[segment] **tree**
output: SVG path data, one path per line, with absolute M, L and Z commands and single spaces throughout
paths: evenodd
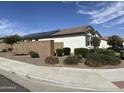
M 16 43 L 20 41 L 21 41 L 21 37 L 18 35 L 11 35 L 6 37 L 5 37 L 3 41 L 4 43 L 9 44 L 10 44 L 11 48 L 10 51 L 13 50 L 13 47 L 12 47 L 14 43 Z
M 100 46 L 101 39 L 99 37 L 95 36 L 94 35 L 92 42 L 92 46 L 93 44 L 94 48 L 96 48 Z
M 122 40 L 118 35 L 114 35 L 109 37 L 107 42 L 108 44 L 108 45 L 112 46 L 113 50 L 115 48 L 121 47 L 119 46 L 122 46 L 123 41 Z

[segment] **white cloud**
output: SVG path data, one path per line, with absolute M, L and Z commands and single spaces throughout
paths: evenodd
M 0 22 L 0 37 L 11 35 L 17 34 L 21 35 L 25 35 L 31 33 L 35 33 L 40 32 L 44 30 L 45 32 L 45 29 L 35 28 L 36 29 L 29 28 L 25 25 L 23 23 L 23 25 L 17 22 L 12 22 L 6 19 L 1 19 Z
M 102 24 L 103 27 L 110 28 L 113 26 L 117 26 L 122 25 L 124 24 L 124 17 L 121 17 L 119 18 L 106 23 Z M 120 26 L 120 28 L 118 27 L 120 30 L 121 28 Z M 123 28 L 123 27 L 122 26 L 122 28 Z
M 124 23 L 124 17 L 123 17 L 119 19 L 115 22 L 115 25 L 122 24 Z
M 19 25 L 21 24 L 14 22 L 10 22 L 10 21 L 5 19 L 1 19 L 0 22 L 0 36 L 12 35 L 15 34 L 23 35 L 26 33 L 23 31 L 26 31 L 26 28 L 25 28 Z
M 115 25 L 114 24 L 116 25 L 124 23 L 124 17 L 120 19 L 120 17 L 124 16 L 124 2 L 119 2 L 115 1 L 117 2 L 104 2 L 100 3 L 100 2 L 97 4 L 95 4 L 96 7 L 99 6 L 98 8 L 91 10 L 85 10 L 83 5 L 80 5 L 79 2 L 75 4 L 79 7 L 78 13 L 83 14 L 91 15 L 90 16 L 91 21 L 90 24 L 102 24 L 106 23 L 110 21 L 118 18 L 118 20 L 116 20 L 116 22 L 111 25 Z

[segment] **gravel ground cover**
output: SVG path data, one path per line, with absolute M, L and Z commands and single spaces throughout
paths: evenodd
M 109 69 L 120 68 L 124 68 L 124 60 L 121 60 L 121 64 L 114 66 L 109 65 L 100 67 L 89 67 L 84 64 L 85 63 L 80 63 L 77 65 L 67 65 L 63 64 L 63 60 L 65 59 L 65 55 L 64 57 L 59 57 L 59 61 L 61 61 L 57 64 L 46 64 L 44 61 L 45 57 L 35 58 L 30 58 L 30 56 L 28 55 L 22 55 L 14 56 L 12 53 L 8 52 L 0 52 L 0 57 L 2 57 L 10 59 L 16 60 L 27 63 L 36 65 L 41 66 L 48 66 L 63 67 L 68 67 L 79 68 L 83 68 L 81 69 L 85 68 L 86 70 L 86 68 L 91 69 L 89 68 L 93 69 L 97 69 L 95 68 L 100 69 Z

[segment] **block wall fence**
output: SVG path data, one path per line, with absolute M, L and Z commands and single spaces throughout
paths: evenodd
M 54 53 L 57 48 L 63 48 L 64 46 L 63 42 L 54 42 L 54 40 L 49 40 L 45 41 L 39 41 L 31 42 L 33 41 L 25 42 L 20 42 L 16 44 L 13 45 L 13 50 L 14 48 L 13 53 L 16 54 L 29 54 L 30 51 L 34 51 L 38 53 L 41 57 L 44 56 L 42 57 L 50 56 L 54 56 Z M 6 49 L 10 47 L 10 46 L 4 43 L 0 43 L 0 51 L 2 51 L 2 49 Z

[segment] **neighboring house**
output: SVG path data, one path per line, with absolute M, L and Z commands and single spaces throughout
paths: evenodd
M 107 43 L 108 37 L 103 37 L 102 36 L 101 41 L 99 48 L 106 48 L 110 47 Z
M 106 48 L 110 47 L 107 43 L 108 37 L 104 36 L 101 38 L 101 43 L 99 47 L 102 48 Z M 124 45 L 124 38 L 122 38 L 123 42 L 123 47 Z
M 86 48 L 91 48 L 93 47 L 91 42 L 92 40 L 92 38 L 94 35 L 100 37 L 100 38 L 102 37 L 98 32 L 93 29 L 93 27 L 89 26 L 79 26 L 81 27 L 70 28 L 66 29 L 58 30 L 47 32 L 37 33 L 26 35 L 23 37 L 25 41 L 26 40 L 39 41 L 50 40 L 54 40 L 56 42 L 62 42 L 64 43 L 64 47 L 70 47 L 72 51 L 70 52 L 74 52 L 74 49 L 77 48 L 83 47 Z

